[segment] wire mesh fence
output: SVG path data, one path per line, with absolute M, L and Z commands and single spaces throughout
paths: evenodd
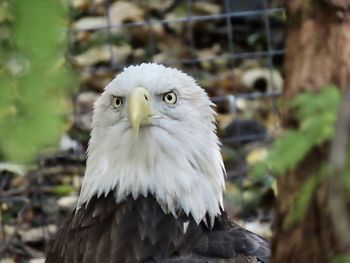
M 84 11 L 91 14 L 84 18 L 82 13 L 78 14 L 73 10 L 74 5 L 73 0 L 68 0 L 71 11 L 71 22 L 68 53 L 70 61 L 88 75 L 98 78 L 102 75 L 108 77 L 96 86 L 102 86 L 125 66 L 145 62 L 155 62 L 179 68 L 195 77 L 198 81 L 209 93 L 213 100 L 218 106 L 218 112 L 235 114 L 240 111 L 238 104 L 244 101 L 251 101 L 265 99 L 270 100 L 270 112 L 277 113 L 277 108 L 276 98 L 282 93 L 282 83 L 276 73 L 276 69 L 280 68 L 283 58 L 283 44 L 284 10 L 278 2 L 265 0 L 249 1 L 198 1 L 191 0 L 181 1 L 177 0 L 169 1 L 134 1 L 124 2 L 107 0 L 101 1 L 90 1 L 91 7 Z M 222 138 L 223 142 L 237 142 L 265 138 L 267 133 L 249 134 L 242 134 L 239 130 L 241 125 L 236 125 L 235 135 Z M 84 64 L 84 53 L 87 47 L 101 46 L 102 43 L 104 50 L 91 55 L 103 55 L 103 60 Z M 262 70 L 251 73 L 253 79 L 245 79 L 237 75 L 239 70 L 250 62 Z M 90 89 L 92 83 L 84 82 L 85 88 Z M 91 10 L 102 3 L 103 8 L 97 10 Z
M 69 15 L 67 58 L 80 75 L 80 87 L 75 101 L 74 124 L 69 136 L 78 141 L 87 144 L 92 103 L 108 82 L 126 66 L 146 62 L 155 62 L 178 68 L 193 76 L 206 91 L 217 106 L 218 118 L 218 130 L 223 146 L 223 152 L 229 180 L 233 180 L 239 192 L 236 202 L 242 205 L 246 202 L 244 177 L 249 173 L 246 163 L 247 153 L 259 143 L 273 137 L 278 130 L 278 98 L 283 91 L 283 81 L 280 71 L 284 55 L 283 44 L 285 19 L 284 8 L 278 1 L 264 0 L 147 0 L 143 1 L 99 0 L 67 0 Z M 74 146 L 73 154 L 61 153 L 39 159 L 38 169 L 29 173 L 25 180 L 16 178 L 12 173 L 1 173 L 0 192 L 4 193 L 2 200 L 9 211 L 17 211 L 14 228 L 8 231 L 2 224 L 0 234 L 8 232 L 4 243 L 0 245 L 0 254 L 11 255 L 27 259 L 44 257 L 44 253 L 47 249 L 49 240 L 55 233 L 50 227 L 58 227 L 71 208 L 60 207 L 61 198 L 57 197 L 68 184 L 75 192 L 79 189 L 85 165 L 84 148 Z M 42 239 L 26 241 L 25 237 L 28 217 Z M 16 180 L 25 185 L 19 189 L 11 190 L 12 184 Z M 17 197 L 21 192 L 24 197 Z M 243 150 L 243 154 L 235 152 Z M 229 204 L 225 207 L 229 210 Z
M 217 119 L 219 136 L 223 145 L 222 150 L 229 180 L 239 187 L 238 191 L 243 192 L 245 178 L 249 173 L 249 161 L 257 154 L 251 150 L 260 149 L 259 143 L 266 144 L 258 155 L 264 155 L 264 149 L 279 131 L 279 97 L 283 91 L 283 80 L 281 72 L 284 50 L 283 42 L 286 22 L 285 11 L 280 1 L 268 0 L 213 0 L 209 1 L 195 0 L 165 0 L 130 1 L 92 0 L 77 13 L 77 3 L 72 0 L 67 0 L 70 7 L 70 21 L 68 57 L 72 64 L 79 70 L 82 77 L 80 90 L 100 92 L 107 83 L 126 66 L 146 62 L 155 62 L 178 68 L 193 76 L 206 91 L 217 106 L 218 115 Z M 239 204 L 243 206 L 246 198 L 240 197 Z

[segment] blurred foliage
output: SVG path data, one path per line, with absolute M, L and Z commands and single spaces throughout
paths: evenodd
M 65 122 L 65 114 L 69 108 L 65 95 L 69 87 L 74 87 L 74 77 L 66 66 L 63 52 L 66 34 L 66 10 L 59 0 L 33 0 L 29 1 L 15 0 L 8 1 L 0 0 L 0 159 L 14 160 L 23 162 L 30 161 L 41 148 L 54 144 L 62 133 Z
M 282 175 L 290 169 L 296 167 L 313 148 L 320 145 L 333 136 L 338 107 L 340 102 L 341 96 L 339 89 L 333 86 L 329 86 L 324 88 L 317 94 L 310 92 L 303 93 L 292 100 L 289 106 L 294 116 L 300 125 L 297 129 L 291 129 L 287 131 L 278 139 L 274 143 L 268 153 L 266 159 L 254 167 L 253 174 L 256 176 L 264 175 L 269 170 L 276 175 Z
M 340 89 L 333 86 L 326 86 L 318 93 L 308 92 L 301 94 L 292 100 L 289 106 L 291 111 L 299 124 L 299 128 L 288 130 L 278 139 L 274 142 L 265 159 L 256 165 L 253 171 L 253 175 L 260 177 L 269 171 L 273 174 L 279 176 L 296 167 L 306 156 L 312 149 L 323 144 L 327 141 L 331 140 L 334 135 L 338 109 L 341 99 Z M 285 227 L 289 227 L 302 219 L 307 209 L 314 191 L 318 185 L 326 176 L 331 174 L 330 164 L 326 161 L 320 164 L 317 172 L 309 177 L 304 183 L 295 199 L 291 213 L 289 214 L 285 223 Z M 350 162 L 348 161 L 346 170 L 342 175 L 343 182 L 348 191 L 350 198 Z M 350 147 L 348 153 L 350 161 Z M 342 263 L 348 261 L 338 261 Z

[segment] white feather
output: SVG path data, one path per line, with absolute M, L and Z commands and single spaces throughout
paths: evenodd
M 187 231 L 189 225 L 189 221 L 185 221 L 184 223 L 183 221 L 183 233 L 185 234 Z
M 95 195 L 105 195 L 114 190 L 116 202 L 122 202 L 127 195 L 131 194 L 135 200 L 139 195 L 145 196 L 149 193 L 155 195 L 163 210 L 174 215 L 181 209 L 187 214 L 191 214 L 197 223 L 203 221 L 207 212 L 212 222 L 223 207 L 223 198 L 225 170 L 219 148 L 219 142 L 216 135 L 214 115 L 212 104 L 204 90 L 198 86 L 191 77 L 175 69 L 155 64 L 140 64 L 142 65 L 128 67 L 109 84 L 95 105 L 93 120 L 93 127 L 88 152 L 87 167 L 78 203 L 78 207 L 87 202 Z M 151 106 L 157 117 L 153 119 L 153 125 L 141 127 L 139 136 L 136 140 L 126 117 L 127 99 L 121 109 L 116 110 L 111 107 L 110 99 L 112 95 L 127 97 L 129 92 L 138 85 L 148 89 L 151 95 Z M 178 96 L 178 102 L 170 107 L 163 102 L 160 95 L 174 89 Z

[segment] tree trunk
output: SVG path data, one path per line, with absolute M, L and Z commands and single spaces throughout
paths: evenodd
M 285 100 L 288 101 L 296 95 L 303 91 L 317 91 L 328 84 L 335 84 L 343 90 L 349 89 L 350 79 L 350 0 L 286 0 L 288 22 L 285 64 L 286 81 L 285 88 Z M 316 173 L 322 161 L 329 161 L 329 143 L 312 151 L 294 170 L 279 178 L 278 183 L 278 199 L 275 226 L 275 236 L 273 242 L 273 251 L 272 262 L 315 262 L 319 263 L 328 262 L 333 255 L 343 255 L 349 252 L 349 246 L 340 238 L 336 229 L 329 204 L 329 181 L 323 181 L 314 192 L 305 215 L 301 221 L 294 225 L 288 227 L 285 223 L 301 187 L 310 176 Z M 291 117 L 291 113 L 284 109 L 284 127 L 289 128 L 298 125 Z M 350 228 L 348 233 L 344 233 L 350 236 Z

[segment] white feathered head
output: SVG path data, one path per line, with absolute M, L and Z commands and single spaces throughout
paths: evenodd
M 92 196 L 106 195 L 113 191 L 118 203 L 131 193 L 135 200 L 139 195 L 146 196 L 150 194 L 154 195 L 165 212 L 176 214 L 180 209 L 186 213 L 192 215 L 198 224 L 204 218 L 207 212 L 212 219 L 221 211 L 224 186 L 224 169 L 215 127 L 215 115 L 212 104 L 204 90 L 197 85 L 193 78 L 178 70 L 155 64 L 142 64 L 137 66 L 131 66 L 126 69 L 107 85 L 104 92 L 95 104 L 91 137 L 88 152 L 87 167 L 78 204 L 78 207 L 89 201 Z

